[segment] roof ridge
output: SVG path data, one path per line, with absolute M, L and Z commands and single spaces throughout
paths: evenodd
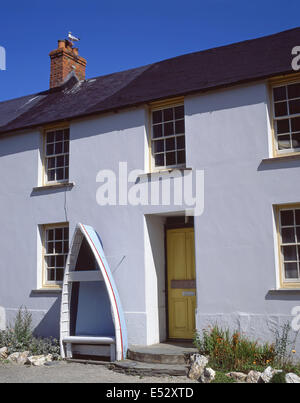
M 234 42 L 224 45 L 217 46 L 197 51 L 185 53 L 165 59 L 164 59 L 140 66 L 118 71 L 112 73 L 96 76 L 94 76 L 84 80 L 84 82 L 88 82 L 91 80 L 95 80 L 105 78 L 119 74 L 145 68 L 149 68 L 155 65 L 173 60 L 187 56 L 195 55 L 201 53 L 206 53 L 221 49 L 233 47 L 247 43 L 261 40 L 282 35 L 283 33 L 287 33 L 293 31 L 299 30 L 300 26 L 285 30 L 271 34 L 265 35 L 255 38 L 243 40 L 238 42 Z M 64 82 L 59 86 L 51 89 L 43 90 L 39 92 L 18 97 L 6 100 L 0 101 L 0 105 L 4 102 L 8 102 L 24 98 L 31 96 L 46 95 L 49 93 L 59 91 L 65 84 Z

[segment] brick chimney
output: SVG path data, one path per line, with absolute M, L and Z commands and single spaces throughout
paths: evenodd
M 50 88 L 53 88 L 59 86 L 64 82 L 70 72 L 74 71 L 76 75 L 79 80 L 85 80 L 85 72 L 87 61 L 83 58 L 78 55 L 78 48 L 73 48 L 73 43 L 68 40 L 58 40 L 58 48 L 50 52 L 49 56 L 51 60 L 50 81 Z

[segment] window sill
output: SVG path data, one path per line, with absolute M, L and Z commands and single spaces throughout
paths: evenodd
M 42 288 L 38 289 L 35 289 L 31 291 L 31 294 L 60 294 L 62 293 L 62 289 L 60 288 Z
M 72 188 L 76 185 L 75 184 L 74 182 L 61 182 L 63 183 L 59 183 L 44 185 L 36 187 L 33 188 L 33 191 L 39 191 L 48 190 L 64 188 Z
M 168 176 L 168 175 L 178 171 L 181 172 L 188 171 L 192 171 L 192 168 L 184 167 L 177 167 L 179 168 L 174 167 L 174 168 L 167 169 L 157 170 L 151 172 L 147 172 L 138 176 L 139 179 L 144 179 L 149 178 L 147 179 L 161 177 L 165 175 Z
M 276 289 L 271 289 L 270 288 L 269 293 L 300 293 L 300 288 L 280 288 Z
M 300 158 L 300 153 L 296 153 L 296 154 L 283 155 L 279 155 L 272 157 L 266 158 L 261 161 L 264 163 L 271 163 L 275 162 L 286 161 L 299 160 Z

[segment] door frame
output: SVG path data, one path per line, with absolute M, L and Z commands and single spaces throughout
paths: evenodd
M 165 291 L 166 289 L 165 295 L 166 317 L 166 332 L 167 340 L 176 342 L 177 341 L 183 341 L 187 342 L 189 339 L 177 339 L 169 337 L 169 305 L 168 300 L 169 302 L 168 295 L 168 269 L 167 246 L 167 231 L 171 229 L 176 229 L 193 228 L 195 232 L 194 225 L 194 217 L 192 216 L 187 217 L 183 216 L 175 216 L 173 217 L 168 217 L 165 224 L 164 229 L 164 240 L 165 248 L 164 246 L 165 256 Z

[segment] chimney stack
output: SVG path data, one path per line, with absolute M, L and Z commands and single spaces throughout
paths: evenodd
M 74 71 L 76 75 L 79 80 L 85 80 L 85 72 L 87 61 L 83 58 L 78 55 L 78 48 L 73 48 L 73 43 L 68 40 L 58 40 L 58 48 L 50 52 L 49 56 L 51 60 L 50 79 L 50 88 L 53 88 L 59 86 L 64 82 L 70 72 Z

